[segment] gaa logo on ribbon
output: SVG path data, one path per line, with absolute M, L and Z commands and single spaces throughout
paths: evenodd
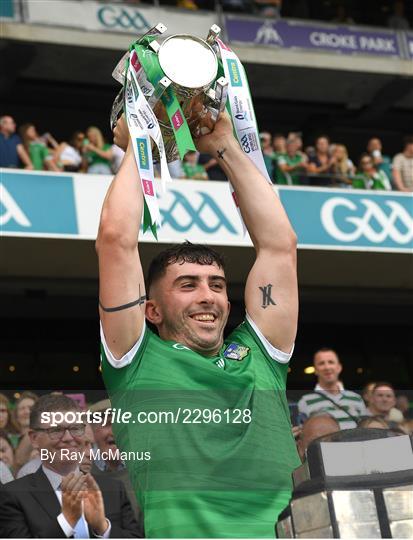
M 352 201 L 343 197 L 333 197 L 324 203 L 321 209 L 321 221 L 326 231 L 335 239 L 342 242 L 353 242 L 362 237 L 377 245 L 389 239 L 398 244 L 407 244 L 413 240 L 413 219 L 404 206 L 393 200 L 387 200 L 382 203 L 390 213 L 386 212 L 375 201 L 368 199 L 360 199 L 364 214 L 360 215 L 360 208 Z M 349 210 L 350 215 L 341 218 L 341 228 L 338 223 L 338 212 L 343 216 L 343 209 Z
M 251 152 L 251 147 L 250 147 L 247 134 L 244 134 L 241 139 L 241 144 L 244 151 L 247 154 Z
M 140 168 L 144 169 L 149 170 L 149 160 L 148 153 L 147 140 L 143 138 L 136 138 L 136 142 L 137 146 L 139 161 Z
M 236 61 L 231 59 L 227 59 L 227 64 L 229 72 L 231 84 L 231 86 L 236 87 L 240 87 L 242 86 L 242 82 L 240 72 Z
M 131 10 L 124 8 L 112 6 L 104 6 L 98 10 L 97 15 L 99 21 L 105 28 L 116 29 L 121 29 L 127 31 L 133 31 L 142 32 L 150 29 L 151 27 L 141 13 L 136 10 Z
M 241 138 L 241 144 L 243 151 L 247 154 L 248 154 L 252 151 L 254 151 L 258 150 L 258 144 L 256 135 L 252 132 L 248 133 L 245 133 Z

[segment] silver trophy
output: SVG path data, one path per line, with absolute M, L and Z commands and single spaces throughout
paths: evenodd
M 167 27 L 160 23 L 135 42 L 137 45 L 146 47 L 145 56 L 156 55 L 157 59 L 151 59 L 151 65 L 159 65 L 160 71 L 156 78 L 153 70 L 138 62 L 137 72 L 139 84 L 146 99 L 156 116 L 160 126 L 168 163 L 179 159 L 176 135 L 165 104 L 165 91 L 170 97 L 171 91 L 178 101 L 191 134 L 195 137 L 212 131 L 220 112 L 224 110 L 227 98 L 227 80 L 222 76 L 218 77 L 219 65 L 219 49 L 215 42 L 220 33 L 220 28 L 214 24 L 210 29 L 206 40 L 187 34 L 177 34 L 161 40 Z M 123 111 L 124 93 L 123 87 L 114 101 L 111 116 L 111 127 L 113 130 L 117 120 Z M 115 79 L 123 85 L 125 80 L 125 65 L 131 53 L 127 52 L 118 63 L 112 74 Z M 157 161 L 157 151 L 154 147 L 154 161 Z

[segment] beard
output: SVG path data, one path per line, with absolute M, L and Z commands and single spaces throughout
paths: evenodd
M 198 330 L 193 325 L 197 325 L 190 316 L 185 314 L 179 314 L 179 318 L 175 314 L 171 316 L 165 314 L 163 323 L 159 330 L 162 338 L 162 334 L 168 336 L 167 339 L 172 339 L 188 347 L 196 352 L 203 354 L 208 354 L 212 355 L 218 352 L 223 342 L 223 332 L 228 316 L 224 318 L 222 313 L 219 313 L 214 326 L 209 331 L 207 328 Z

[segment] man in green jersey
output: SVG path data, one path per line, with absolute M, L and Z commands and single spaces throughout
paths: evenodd
M 275 179 L 277 184 L 300 185 L 300 176 L 306 173 L 307 167 L 307 160 L 306 155 L 299 151 L 300 139 L 296 136 L 290 136 L 286 142 L 286 153 L 278 156 L 277 161 L 277 165 Z
M 285 394 L 286 378 L 296 333 L 298 306 L 296 267 L 296 237 L 278 197 L 270 185 L 240 148 L 233 135 L 229 117 L 224 113 L 211 134 L 202 136 L 197 142 L 198 151 L 215 156 L 234 187 L 241 212 L 256 251 L 256 259 L 247 279 L 245 290 L 246 315 L 244 320 L 224 341 L 224 331 L 230 310 L 222 257 L 210 248 L 186 243 L 161 253 L 151 264 L 146 289 L 137 244 L 144 203 L 131 143 L 127 144 L 124 122 L 119 122 L 115 130 L 115 143 L 127 150 L 120 169 L 110 187 L 103 206 L 97 242 L 99 260 L 102 373 L 114 408 L 131 413 L 131 421 L 112 424 L 120 451 L 132 454 L 126 463 L 144 515 L 146 537 L 274 537 L 274 524 L 291 497 L 291 473 L 300 463 L 293 438 Z

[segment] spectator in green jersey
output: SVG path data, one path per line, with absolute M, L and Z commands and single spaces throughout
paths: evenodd
M 276 156 L 275 155 L 276 159 L 279 155 L 286 153 L 286 138 L 283 134 L 277 133 L 275 134 L 274 134 L 272 143 L 274 152 Z
M 382 153 L 383 151 L 382 141 L 377 137 L 373 137 L 368 141 L 367 148 L 367 153 L 372 157 L 374 166 L 376 167 L 378 171 L 383 171 L 387 176 L 390 180 L 392 177 L 392 161 L 391 157 L 387 155 Z
M 276 179 L 276 184 L 293 185 L 299 185 L 301 176 L 307 172 L 307 160 L 306 155 L 299 151 L 300 143 L 300 139 L 294 136 L 288 138 L 286 142 L 286 153 L 279 156 L 277 160 Z
M 369 154 L 365 153 L 360 157 L 359 168 L 359 172 L 354 176 L 352 184 L 353 188 L 360 189 L 385 190 L 391 190 L 391 185 L 389 179 L 383 170 L 379 170 L 374 166 L 373 159 Z
M 146 537 L 247 537 L 274 538 L 274 523 L 291 498 L 291 473 L 300 463 L 294 442 L 285 391 L 288 368 L 296 333 L 298 309 L 296 265 L 296 237 L 280 201 L 272 187 L 242 150 L 234 137 L 230 117 L 223 112 L 211 134 L 201 136 L 196 142 L 197 150 L 215 157 L 234 188 L 240 210 L 256 251 L 256 259 L 247 279 L 245 290 L 246 315 L 242 323 L 223 339 L 230 309 L 223 258 L 207 246 L 184 243 L 160 252 L 150 265 L 146 287 L 136 245 L 144 206 L 141 184 L 125 122 L 119 121 L 114 131 L 116 144 L 127 151 L 122 165 L 110 187 L 103 206 L 96 247 L 99 259 L 102 372 L 113 408 L 130 411 L 136 423 L 113 423 L 117 447 L 122 451 L 144 450 L 151 452 L 151 460 L 143 462 L 126 461 L 144 516 Z M 187 423 L 159 421 L 160 413 L 186 411 Z M 235 409 L 240 416 L 235 424 L 231 415 Z M 142 421 L 142 414 L 152 419 L 152 423 Z
M 111 163 L 113 156 L 112 146 L 104 141 L 103 135 L 99 128 L 91 125 L 87 130 L 86 135 L 87 139 L 85 139 L 83 149 L 84 156 L 87 163 L 87 172 L 93 174 L 112 174 Z
M 208 175 L 203 165 L 198 163 L 198 152 L 191 151 L 186 154 L 183 161 L 183 169 L 185 174 L 185 178 L 189 179 L 208 180 Z
M 19 132 L 25 148 L 30 157 L 34 170 L 39 170 L 59 171 L 61 170 L 55 162 L 53 154 L 49 148 L 46 139 L 40 137 L 34 124 L 26 123 L 20 127 Z M 52 137 L 51 139 L 57 146 L 57 143 Z

